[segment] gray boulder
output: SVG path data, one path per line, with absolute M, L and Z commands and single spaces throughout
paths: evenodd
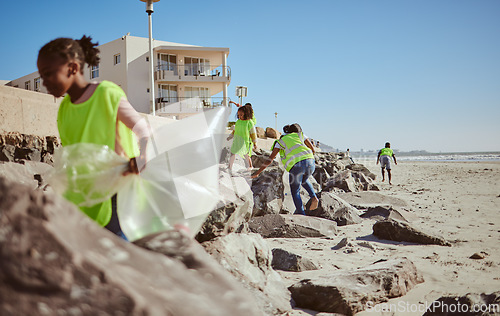
M 382 206 L 370 207 L 360 216 L 363 218 L 367 218 L 374 219 L 378 221 L 382 220 L 391 219 L 399 221 L 408 222 L 408 221 L 403 214 L 389 205 L 384 205 Z
M 290 299 L 290 295 L 279 274 L 271 268 L 272 254 L 271 249 L 263 238 L 257 234 L 237 234 L 233 233 L 204 243 L 202 245 L 210 255 L 218 261 L 221 265 L 241 282 L 248 289 L 253 293 L 264 310 L 268 315 L 282 313 L 291 309 Z
M 447 241 L 441 237 L 433 236 L 422 232 L 412 227 L 407 223 L 402 222 L 391 219 L 376 222 L 373 226 L 373 235 L 381 239 L 396 241 L 401 242 L 408 242 L 420 244 L 432 244 L 446 246 L 451 246 L 451 244 Z
M 307 210 L 306 215 L 320 217 L 331 220 L 336 222 L 338 226 L 342 226 L 347 225 L 360 223 L 363 219 L 358 215 L 359 211 L 343 200 L 331 192 L 327 192 L 323 191 L 319 195 L 320 202 L 316 210 Z
M 224 277 L 221 269 L 217 270 L 217 265 L 207 263 L 198 273 L 195 268 L 189 268 L 182 261 L 143 249 L 125 241 L 97 225 L 70 203 L 54 195 L 0 178 L 0 281 L 0 315 L 57 315 L 61 314 L 76 315 L 262 315 L 250 293 L 228 277 Z M 211 259 L 207 255 L 202 261 Z M 197 256 L 202 254 L 197 250 Z
M 278 248 L 274 248 L 272 251 L 273 258 L 272 259 L 272 265 L 273 269 L 278 270 L 298 272 L 302 271 L 311 270 L 316 270 L 318 269 L 314 263 L 308 259 L 296 254 L 294 254 L 283 249 Z
M 341 189 L 345 192 L 351 192 L 366 191 L 370 190 L 379 191 L 378 187 L 374 184 L 372 179 L 366 176 L 360 172 L 348 170 L 344 170 L 332 176 L 324 187 L 322 191 L 331 191 L 335 188 Z
M 321 312 L 339 313 L 345 315 L 353 315 L 368 308 L 367 302 L 379 303 L 387 301 L 388 299 L 402 296 L 418 284 L 423 282 L 423 277 L 418 273 L 414 264 L 405 258 L 376 263 L 367 267 L 351 271 L 340 271 L 312 279 L 306 279 L 288 287 L 297 306 Z
M 265 216 L 257 217 L 251 219 L 248 224 L 250 231 L 257 233 L 266 238 L 292 238 L 315 237 L 330 237 L 335 235 L 337 231 L 337 226 L 335 222 L 328 220 L 314 217 L 299 215 L 286 215 L 270 214 Z
M 462 296 L 444 296 L 430 304 L 427 310 L 423 315 L 426 316 L 445 316 L 458 315 L 477 316 L 496 315 L 500 315 L 500 291 L 497 291 L 490 294 L 485 294 L 469 293 Z
M 199 242 L 207 241 L 217 237 L 223 235 L 233 232 L 240 232 L 245 231 L 247 221 L 251 218 L 254 204 L 253 197 L 249 182 L 244 177 L 233 177 L 225 172 L 221 172 L 219 180 L 219 189 L 222 199 L 215 210 L 210 213 L 196 237 Z
M 391 205 L 395 209 L 399 211 L 405 211 L 405 216 L 408 215 L 406 212 L 411 211 L 411 207 L 405 200 L 391 196 L 388 196 L 380 192 L 370 191 L 362 191 L 358 192 L 348 192 L 336 194 L 341 198 L 358 209 L 367 209 L 371 207 L 374 207 L 386 205 Z
M 284 170 L 278 167 L 269 167 L 261 173 L 257 178 L 253 179 L 251 186 L 251 191 L 252 189 L 254 203 L 253 216 L 260 216 L 268 214 L 278 214 L 282 208 L 284 196 L 284 185 L 282 179 Z

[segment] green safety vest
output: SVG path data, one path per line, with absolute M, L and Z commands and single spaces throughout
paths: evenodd
M 126 97 L 124 91 L 117 85 L 109 81 L 103 81 L 98 86 L 90 98 L 85 102 L 78 104 L 73 104 L 68 94 L 65 96 L 60 105 L 57 119 L 58 129 L 62 145 L 64 146 L 80 143 L 89 143 L 105 145 L 114 150 L 115 148 L 116 128 L 118 128 L 120 139 L 120 143 L 129 158 L 138 156 L 139 152 L 136 138 L 132 131 L 121 122 L 116 123 L 119 104 L 122 97 Z M 111 199 L 91 207 L 81 207 L 80 209 L 88 216 L 102 226 L 108 225 L 111 215 Z M 76 202 L 71 196 L 65 196 L 68 200 Z
M 281 159 L 284 166 L 287 171 L 290 171 L 293 166 L 297 163 L 303 160 L 310 159 L 314 159 L 314 156 L 310 148 L 309 148 L 304 144 L 303 133 L 292 133 L 282 137 L 281 139 L 276 141 L 282 148 L 280 152 Z
M 390 148 L 382 148 L 380 151 L 380 156 L 387 156 L 392 157 L 393 155 L 393 150 Z

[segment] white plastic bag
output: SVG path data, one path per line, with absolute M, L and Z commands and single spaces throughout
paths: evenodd
M 148 142 L 147 161 L 145 168 L 139 175 L 122 176 L 128 162 L 105 146 L 91 147 L 97 145 L 81 144 L 73 145 L 76 149 L 65 147 L 61 150 L 62 154 L 57 156 L 56 175 L 51 182 L 55 190 L 68 195 L 82 197 L 79 206 L 90 206 L 103 201 L 118 192 L 117 205 L 118 215 L 123 232 L 132 241 L 150 234 L 174 228 L 186 228 L 194 237 L 219 200 L 218 175 L 219 160 L 228 117 L 230 112 L 230 108 L 220 107 L 164 126 L 155 131 Z
M 80 143 L 59 148 L 56 150 L 54 160 L 54 171 L 49 180 L 50 184 L 56 192 L 63 195 L 79 207 L 90 207 L 109 199 L 121 189 L 130 178 L 121 176 L 127 168 L 128 160 L 118 155 L 107 146 L 85 143 Z

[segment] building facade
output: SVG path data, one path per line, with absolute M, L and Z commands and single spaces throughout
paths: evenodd
M 228 104 L 228 96 L 227 89 L 231 79 L 231 72 L 227 62 L 229 48 L 211 47 L 205 47 L 153 40 L 155 94 L 155 113 L 162 116 L 182 118 L 205 109 Z M 152 113 L 152 104 L 150 100 L 150 88 L 149 39 L 127 35 L 99 46 L 100 54 L 100 64 L 96 67 L 84 68 L 84 75 L 90 81 L 96 81 L 109 80 L 119 85 L 126 93 L 130 102 L 137 111 L 144 113 Z M 47 92 L 41 81 L 38 71 L 11 81 L 7 85 L 43 93 Z

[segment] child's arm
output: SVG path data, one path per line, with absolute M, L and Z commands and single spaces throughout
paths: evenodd
M 250 133 L 250 137 L 253 143 L 255 151 L 257 148 L 257 141 L 256 130 L 254 126 L 250 129 L 249 135 Z
M 132 158 L 129 163 L 129 170 L 127 173 L 137 173 L 145 167 L 146 161 L 146 150 L 147 142 L 150 136 L 150 131 L 145 119 L 133 108 L 126 98 L 122 98 L 118 109 L 117 120 L 121 121 L 126 126 L 133 131 L 136 135 L 139 143 L 139 147 L 140 153 L 138 157 Z M 135 160 L 134 162 L 131 160 Z

